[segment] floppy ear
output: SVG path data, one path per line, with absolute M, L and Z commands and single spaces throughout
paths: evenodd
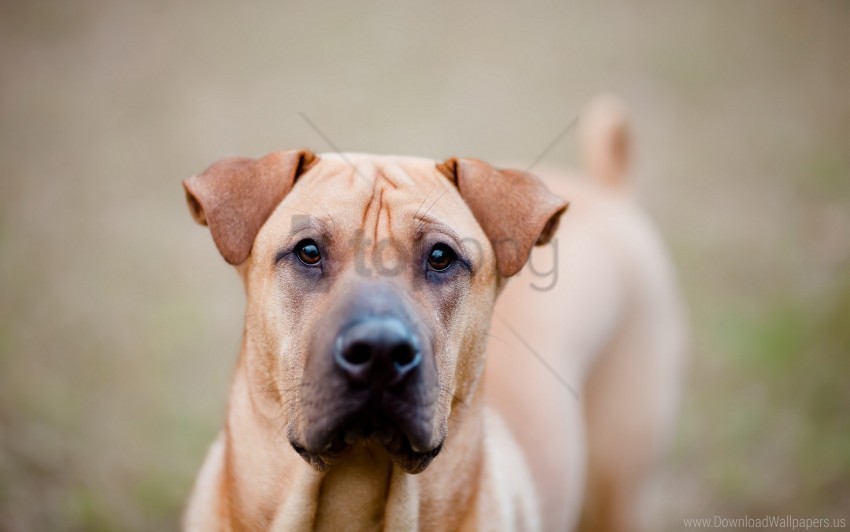
M 308 150 L 274 152 L 258 159 L 246 158 L 227 158 L 214 163 L 202 173 L 186 179 L 183 183 L 189 208 L 194 220 L 202 225 L 208 225 L 214 241 L 221 254 L 229 264 L 238 265 L 244 262 L 249 256 L 257 233 L 276 207 L 292 187 L 297 176 L 317 162 L 317 157 Z
M 560 217 L 569 205 L 565 201 L 551 193 L 539 178 L 529 173 L 517 170 L 497 169 L 482 161 L 475 159 L 457 159 L 453 158 L 437 165 L 438 170 L 455 182 L 460 193 L 494 247 L 499 274 L 508 277 L 518 273 L 527 261 L 533 246 L 547 244 L 557 229 Z

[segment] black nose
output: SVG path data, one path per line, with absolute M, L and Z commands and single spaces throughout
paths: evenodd
M 344 329 L 337 339 L 334 355 L 336 364 L 353 384 L 368 386 L 391 386 L 401 383 L 408 376 L 415 372 L 420 365 L 422 357 L 415 337 L 408 326 L 395 317 L 374 317 L 356 323 Z

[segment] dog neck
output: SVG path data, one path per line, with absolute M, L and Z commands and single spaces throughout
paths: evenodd
M 289 445 L 285 430 L 280 423 L 259 408 L 249 380 L 247 346 L 244 346 L 233 382 L 225 430 L 225 453 L 220 498 L 223 517 L 236 528 L 286 530 L 323 530 L 428 529 L 437 524 L 455 523 L 458 527 L 471 517 L 467 515 L 474 506 L 469 499 L 481 477 L 483 440 L 482 394 L 477 392 L 470 403 L 454 405 L 444 452 L 423 473 L 412 476 L 394 465 L 384 449 L 363 445 L 355 446 L 346 457 L 326 472 L 318 472 L 306 463 Z M 432 481 L 434 477 L 443 479 L 438 486 Z

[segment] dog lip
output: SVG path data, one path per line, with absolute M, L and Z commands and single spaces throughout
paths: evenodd
M 443 446 L 443 440 L 435 446 L 420 442 L 416 444 L 402 427 L 385 417 L 377 417 L 362 413 L 349 419 L 321 441 L 314 441 L 314 445 L 305 445 L 297 439 L 290 439 L 290 444 L 299 456 L 318 471 L 326 471 L 353 447 L 360 444 L 371 445 L 382 448 L 397 465 L 407 473 L 416 474 L 424 470 L 440 452 Z
M 439 454 L 444 446 L 444 440 L 428 451 L 420 452 L 412 450 L 405 437 L 398 447 L 382 446 L 394 463 L 408 474 L 418 474 L 424 471 Z M 346 444 L 340 447 L 332 447 L 331 452 L 311 452 L 294 441 L 290 441 L 291 446 L 304 461 L 319 472 L 327 472 L 333 464 L 337 462 L 353 445 Z M 372 440 L 362 440 L 357 443 L 368 443 Z
M 444 445 L 444 440 L 428 451 L 422 452 L 414 452 L 403 454 L 391 454 L 392 461 L 409 474 L 417 474 L 423 472 L 438 455 L 441 451 Z
M 396 432 L 408 441 L 412 450 L 416 452 L 429 452 L 432 439 L 432 427 L 430 421 L 430 408 L 401 399 L 392 393 L 367 389 L 350 398 L 348 404 L 329 409 L 326 415 L 312 417 L 300 439 L 303 447 L 312 452 L 324 452 L 336 441 L 343 441 L 349 445 L 363 439 L 369 439 L 374 442 L 386 446 Z

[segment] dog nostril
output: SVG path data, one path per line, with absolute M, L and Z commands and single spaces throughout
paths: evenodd
M 395 367 L 400 370 L 405 369 L 414 364 L 417 358 L 417 353 L 410 344 L 403 344 L 393 348 L 390 354 L 390 358 Z
M 381 317 L 362 320 L 346 328 L 337 337 L 332 356 L 338 369 L 354 387 L 367 385 L 378 387 L 394 386 L 400 384 L 405 377 L 414 372 L 421 362 L 422 356 L 418 348 L 418 341 L 405 324 L 398 319 Z
M 353 365 L 361 365 L 366 363 L 370 360 L 372 353 L 371 347 L 364 343 L 358 342 L 351 345 L 343 354 L 345 361 Z

